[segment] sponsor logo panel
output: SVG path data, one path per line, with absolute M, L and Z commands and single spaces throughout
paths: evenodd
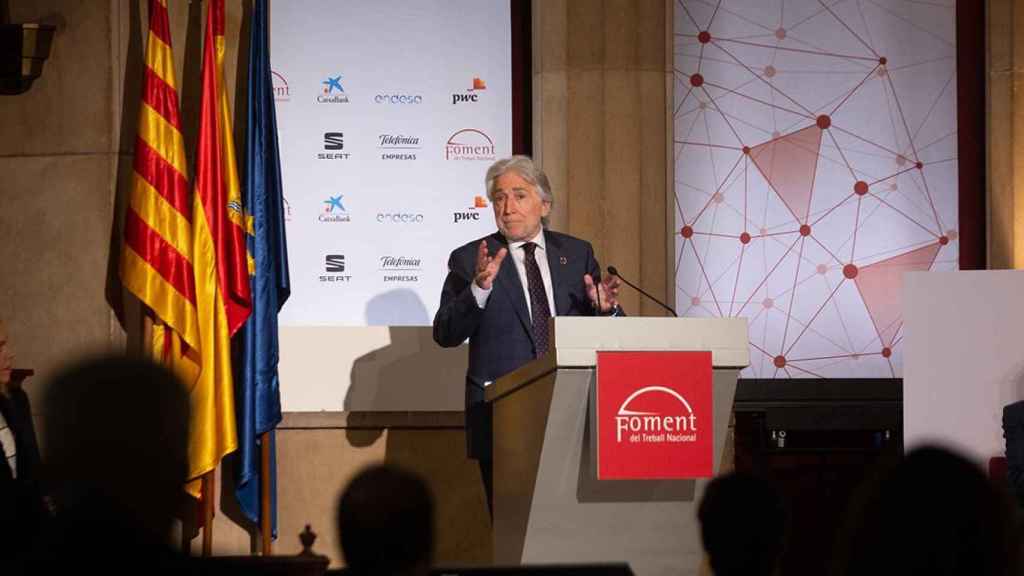
M 409 161 L 417 159 L 417 151 L 421 149 L 420 138 L 416 136 L 408 135 L 401 133 L 394 134 L 388 133 L 378 134 L 378 148 L 381 152 L 380 157 L 382 160 L 393 161 Z
M 421 259 L 418 257 L 385 255 L 379 257 L 379 272 L 381 272 L 381 278 L 384 283 L 403 283 L 418 282 L 420 273 L 422 269 L 421 264 Z
M 323 273 L 319 277 L 320 283 L 349 283 L 353 277 L 349 274 L 345 274 L 346 270 L 346 262 L 344 254 L 325 254 L 324 259 Z
M 481 130 L 473 128 L 465 128 L 456 132 L 449 137 L 445 145 L 445 159 L 460 161 L 488 161 L 493 162 L 496 158 L 496 148 L 491 138 Z

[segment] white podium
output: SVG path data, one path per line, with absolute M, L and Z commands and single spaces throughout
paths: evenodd
M 747 319 L 558 317 L 553 319 L 550 353 L 499 379 L 487 389 L 486 399 L 493 407 L 494 509 L 494 560 L 497 565 L 614 562 L 628 562 L 637 576 L 697 574 L 702 556 L 696 510 L 707 480 L 641 481 L 597 481 L 594 451 L 594 402 L 596 351 L 711 351 L 713 370 L 714 450 L 715 473 L 719 469 L 739 371 L 749 364 Z

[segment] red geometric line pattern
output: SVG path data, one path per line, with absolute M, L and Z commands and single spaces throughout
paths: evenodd
M 901 367 L 902 275 L 908 271 L 956 269 L 958 231 L 943 224 L 957 222 L 954 1 L 908 2 L 897 0 L 851 2 L 828 0 L 676 0 L 674 117 L 676 191 L 676 301 L 685 316 L 746 316 L 750 323 L 751 365 L 745 373 L 759 377 L 802 377 L 899 376 Z

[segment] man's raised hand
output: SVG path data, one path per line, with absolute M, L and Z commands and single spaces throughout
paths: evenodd
M 482 240 L 478 249 L 476 265 L 476 274 L 474 280 L 475 284 L 480 288 L 484 290 L 490 290 L 494 279 L 500 269 L 502 262 L 509 252 L 505 247 L 500 248 L 493 257 L 489 255 L 486 240 Z

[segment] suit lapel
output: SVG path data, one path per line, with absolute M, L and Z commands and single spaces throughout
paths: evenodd
M 525 292 L 514 262 L 511 253 L 508 253 L 499 270 L 495 283 L 510 301 L 517 316 L 532 340 L 532 323 L 525 298 Z M 489 254 L 496 254 L 499 249 L 503 247 L 509 249 L 508 242 L 497 232 L 488 239 Z
M 556 237 L 545 230 L 545 248 L 552 285 L 554 302 L 556 310 L 553 313 L 554 316 L 563 315 L 567 312 L 567 306 L 568 298 L 565 286 L 565 277 L 563 261 L 566 258 L 563 252 L 561 243 Z

